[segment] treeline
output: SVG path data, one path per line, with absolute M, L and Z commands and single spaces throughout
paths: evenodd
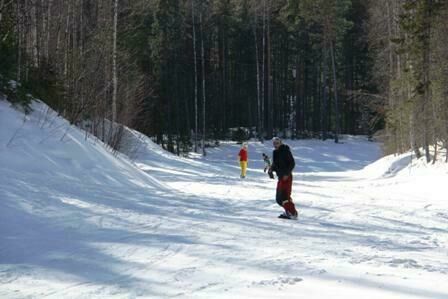
M 370 42 L 375 56 L 375 81 L 379 89 L 379 93 L 384 99 L 384 105 L 387 112 L 387 139 L 388 152 L 399 153 L 412 149 L 419 158 L 423 153 L 429 163 L 431 159 L 436 162 L 438 150 L 441 146 L 447 150 L 448 138 L 448 23 L 448 3 L 444 0 L 382 0 L 371 1 L 369 26 L 370 30 Z
M 441 132 L 448 132 L 445 115 L 446 55 L 442 46 L 447 37 L 442 33 L 447 6 L 436 0 L 403 1 L 399 0 L 198 0 L 82 0 L 63 1 L 47 0 L 0 0 L 0 73 L 3 80 L 15 79 L 69 119 L 116 147 L 120 136 L 119 126 L 111 126 L 108 120 L 135 128 L 155 138 L 172 151 L 188 150 L 191 144 L 196 151 L 210 139 L 228 138 L 231 130 L 238 127 L 248 128 L 251 136 L 262 139 L 277 135 L 294 138 L 318 137 L 323 139 L 332 138 L 337 142 L 340 134 L 372 134 L 385 126 L 388 148 L 398 153 L 412 147 L 416 150 L 447 139 Z
M 295 0 L 271 1 L 267 0 L 209 1 L 197 0 L 185 1 L 170 0 L 166 1 L 153 1 L 149 9 L 133 19 L 132 31 L 125 32 L 125 46 L 139 58 L 146 74 L 153 78 L 151 87 L 153 92 L 148 102 L 151 106 L 146 110 L 150 123 L 142 129 L 151 135 L 172 135 L 182 139 L 193 137 L 225 138 L 231 127 L 255 128 L 255 138 L 268 138 L 277 134 L 295 138 L 308 137 L 337 138 L 340 133 L 367 134 L 375 129 L 369 122 L 376 109 L 352 93 L 353 89 L 372 92 L 369 75 L 372 63 L 368 55 L 367 33 L 364 25 L 368 12 L 366 4 L 361 1 Z
M 119 49 L 118 31 L 118 16 L 123 13 L 127 18 L 131 13 L 130 9 L 137 9 L 136 1 L 127 1 L 126 8 L 123 0 L 121 9 L 117 7 L 118 1 L 97 1 L 75 0 L 65 1 L 43 0 L 0 0 L 1 74 L 4 81 L 13 79 L 20 83 L 16 100 L 24 102 L 23 94 L 30 91 L 36 97 L 40 98 L 72 122 L 83 126 L 116 149 L 119 138 L 119 132 L 108 120 L 135 127 L 137 116 L 142 110 L 142 105 L 145 95 L 145 84 L 148 80 L 140 69 L 135 59 L 128 53 Z M 7 89 L 7 83 L 3 82 L 3 90 Z

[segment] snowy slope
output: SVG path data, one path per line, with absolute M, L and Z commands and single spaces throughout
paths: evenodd
M 231 142 L 209 151 L 205 159 L 185 159 L 166 153 L 144 136 L 132 130 L 126 132 L 131 160 L 122 155 L 114 156 L 102 146 L 47 110 L 45 105 L 35 103 L 33 115 L 25 117 L 0 99 L 0 298 L 324 298 L 448 298 L 448 203 L 442 188 L 448 176 L 446 165 L 429 167 L 419 161 L 410 164 L 410 156 L 387 157 L 372 163 L 381 156 L 379 146 L 357 137 L 346 137 L 341 145 L 313 140 L 289 142 L 297 161 L 293 195 L 300 211 L 298 222 L 276 219 L 281 210 L 274 202 L 275 184 L 262 171 L 261 152 L 271 153 L 271 144 L 250 143 L 248 180 L 240 181 L 236 155 L 239 147 Z

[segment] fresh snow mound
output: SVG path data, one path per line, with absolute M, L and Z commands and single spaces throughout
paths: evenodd
M 396 175 L 410 166 L 412 161 L 412 153 L 407 153 L 402 155 L 390 155 L 382 158 L 367 166 L 362 170 L 363 174 L 367 176 L 372 178 L 391 177 Z
M 99 141 L 94 138 L 90 137 L 57 115 L 57 113 L 41 102 L 33 102 L 31 106 L 33 113 L 25 115 L 14 109 L 5 101 L 0 101 L 0 135 L 1 139 L 0 148 L 1 152 L 0 159 L 2 170 L 2 175 L 8 178 L 35 175 L 42 178 L 48 175 L 48 178 L 65 176 L 65 180 L 72 180 L 78 183 L 86 182 L 119 187 L 125 187 L 131 185 L 145 185 L 151 182 L 160 187 L 160 183 L 156 181 L 146 173 L 138 170 L 124 155 L 114 155 Z

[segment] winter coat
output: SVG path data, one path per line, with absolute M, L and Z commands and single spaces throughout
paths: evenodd
M 295 165 L 295 161 L 288 145 L 282 144 L 279 148 L 273 151 L 273 163 L 271 167 L 271 172 L 276 172 L 279 179 L 280 179 L 284 176 L 288 176 L 291 175 L 293 168 L 294 170 Z
M 248 153 L 246 149 L 241 149 L 238 155 L 241 162 L 242 161 L 246 161 L 247 163 L 248 159 Z
M 272 165 L 270 158 L 266 156 L 263 160 L 264 160 L 265 166 L 266 167 L 271 167 L 271 163 Z

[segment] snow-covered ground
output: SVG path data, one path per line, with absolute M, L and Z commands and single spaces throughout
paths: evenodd
M 384 158 L 374 163 L 381 155 L 379 145 L 357 137 L 346 137 L 341 144 L 311 140 L 289 142 L 297 161 L 293 194 L 299 213 L 299 221 L 276 219 L 281 210 L 274 201 L 275 185 L 262 171 L 261 152 L 271 153 L 271 144 L 249 143 L 249 178 L 241 181 L 236 160 L 238 146 L 229 142 L 210 150 L 206 158 L 185 159 L 168 154 L 137 132 L 126 131 L 131 159 L 123 155 L 114 156 L 98 142 L 86 136 L 40 104 L 33 104 L 35 113 L 25 116 L 0 99 L 0 298 L 338 298 L 448 298 L 448 203 L 444 186 L 448 178 L 447 165 L 428 166 L 420 161 L 411 161 L 411 155 Z

